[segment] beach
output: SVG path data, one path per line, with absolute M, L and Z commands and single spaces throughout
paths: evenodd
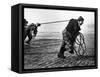
M 75 54 L 71 54 L 67 51 L 66 50 L 64 54 L 66 57 L 65 59 L 61 59 L 57 57 L 57 55 L 60 49 L 62 41 L 62 35 L 60 33 L 56 32 L 48 33 L 42 32 L 40 33 L 39 33 L 35 39 L 32 39 L 31 44 L 28 46 L 24 45 L 24 69 L 32 69 L 47 68 L 51 68 L 64 67 L 68 67 L 83 66 L 94 66 L 95 64 L 94 49 L 94 34 L 92 33 L 84 34 L 84 36 L 86 44 L 86 49 L 87 55 L 83 56 L 78 56 Z

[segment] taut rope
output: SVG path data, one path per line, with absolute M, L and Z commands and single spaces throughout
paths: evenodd
M 39 23 L 42 24 L 48 24 L 57 23 L 69 21 L 70 20 L 63 20 L 61 21 L 57 21 L 49 22 Z

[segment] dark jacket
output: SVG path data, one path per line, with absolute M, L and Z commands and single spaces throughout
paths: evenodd
M 36 37 L 36 35 L 38 31 L 37 29 L 39 28 L 35 25 L 37 24 L 31 24 L 29 27 L 30 30 L 34 32 L 33 33 Z
M 66 29 L 71 35 L 72 36 L 73 36 L 81 30 L 79 26 L 78 21 L 75 19 L 71 19 L 68 24 L 66 28 Z
M 35 25 L 34 24 L 33 33 L 36 35 L 38 31 L 37 29 L 39 28 Z

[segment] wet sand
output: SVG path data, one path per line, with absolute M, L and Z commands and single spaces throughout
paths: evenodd
M 82 56 L 78 56 L 75 54 L 71 55 L 73 54 L 70 54 L 67 50 L 64 55 L 67 57 L 65 59 L 61 59 L 57 57 L 57 55 L 59 51 L 61 45 L 61 41 L 63 40 L 57 39 L 38 39 L 36 40 L 32 40 L 30 45 L 28 46 L 25 45 L 24 48 L 24 69 L 31 69 L 46 68 L 50 68 L 63 67 L 67 67 L 82 66 L 91 66 L 95 65 L 95 62 L 93 54 L 94 52 L 94 48 L 90 47 L 87 47 L 87 51 L 88 55 Z

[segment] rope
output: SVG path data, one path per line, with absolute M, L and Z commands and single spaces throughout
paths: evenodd
M 86 52 L 86 45 L 84 40 L 84 36 L 81 32 L 78 36 L 80 37 L 80 39 L 76 38 L 77 42 L 76 40 L 75 42 L 79 47 L 77 51 L 74 47 L 74 49 L 77 55 L 84 55 Z M 80 49 L 81 47 L 83 52 L 81 53 L 80 54 Z M 83 43 L 82 41 L 83 39 Z M 83 46 L 84 44 L 84 48 Z
M 69 21 L 70 20 L 63 20 L 61 21 L 57 21 L 49 22 L 39 23 L 42 24 L 50 24 L 57 23 Z

